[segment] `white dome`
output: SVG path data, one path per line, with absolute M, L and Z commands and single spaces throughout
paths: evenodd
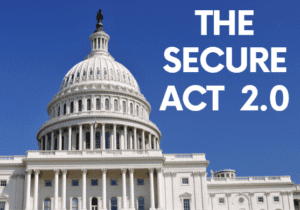
M 128 69 L 118 62 L 113 59 L 110 55 L 104 54 L 96 54 L 92 56 L 77 64 L 67 73 L 62 82 L 60 90 L 63 90 L 70 87 L 81 85 L 87 85 L 91 84 L 95 85 L 100 84 L 120 85 L 140 92 L 140 90 L 137 82 L 133 76 Z

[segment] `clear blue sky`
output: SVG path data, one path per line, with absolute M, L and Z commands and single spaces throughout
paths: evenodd
M 102 8 L 104 17 L 104 29 L 110 36 L 109 51 L 116 59 L 130 70 L 138 82 L 142 92 L 152 106 L 151 120 L 156 123 L 162 133 L 161 147 L 164 153 L 205 153 L 210 163 L 207 171 L 227 168 L 236 169 L 238 176 L 291 175 L 294 182 L 300 183 L 299 151 L 300 143 L 299 80 L 300 76 L 299 54 L 300 17 L 299 8 L 300 4 L 298 0 L 288 1 L 243 1 L 239 0 L 217 1 L 68 1 L 19 1 L 3 1 L 0 8 L 0 67 L 1 71 L 0 106 L 0 124 L 1 155 L 24 155 L 26 151 L 37 149 L 36 134 L 41 125 L 49 119 L 46 110 L 47 105 L 58 91 L 64 75 L 90 52 L 90 43 L 88 36 L 94 31 L 96 22 L 95 17 L 98 9 Z M 225 69 L 217 74 L 211 74 L 200 69 L 199 73 L 182 73 L 170 74 L 163 70 L 163 66 L 168 64 L 163 55 L 165 49 L 170 46 L 175 46 L 181 50 L 178 56 L 182 61 L 182 47 L 199 47 L 200 52 L 210 46 L 220 47 L 223 51 L 227 47 L 233 47 L 235 60 L 234 64 L 239 66 L 240 60 L 239 52 L 241 47 L 264 47 L 270 52 L 270 47 L 287 47 L 286 60 L 287 73 L 279 74 L 249 73 L 249 68 L 241 74 L 232 74 Z M 194 10 L 221 10 L 221 18 L 228 19 L 228 10 L 254 10 L 253 22 L 254 36 L 229 36 L 227 27 L 223 28 L 220 36 L 212 36 L 212 18 L 209 18 L 208 36 L 200 36 L 200 18 L 194 15 Z M 164 112 L 158 111 L 168 85 L 175 85 L 181 99 L 185 89 L 191 85 L 225 85 L 226 89 L 220 96 L 220 111 L 214 113 L 211 109 L 211 98 L 209 94 L 202 96 L 195 92 L 190 97 L 193 104 L 205 100 L 209 106 L 201 112 L 193 112 L 186 109 L 182 112 L 177 112 L 173 107 Z M 269 99 L 270 90 L 276 85 L 283 85 L 289 90 L 290 100 L 288 108 L 282 112 L 277 112 L 271 109 Z M 241 89 L 247 85 L 255 85 L 259 92 L 254 104 L 260 105 L 265 104 L 269 107 L 266 112 L 243 112 L 239 111 L 250 95 L 242 94 Z M 209 62 L 213 65 L 220 61 L 225 63 L 225 57 L 210 56 Z M 266 65 L 270 67 L 269 60 Z

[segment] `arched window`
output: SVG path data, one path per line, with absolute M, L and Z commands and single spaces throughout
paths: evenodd
M 154 149 L 154 141 L 151 140 L 151 149 Z
M 142 140 L 143 139 L 139 138 L 139 149 L 142 149 Z
M 114 102 L 114 111 L 118 111 L 118 100 L 115 99 Z
M 116 149 L 120 150 L 118 149 L 120 149 L 119 145 L 121 144 L 119 144 L 120 140 L 119 142 L 120 135 L 117 131 L 116 136 Z
M 58 145 L 57 136 L 54 141 L 54 150 L 57 150 L 58 149 Z
M 64 104 L 63 114 L 66 115 L 66 104 Z
M 60 116 L 60 106 L 58 106 L 58 111 L 57 116 Z
M 144 198 L 143 197 L 139 197 L 138 200 L 138 210 L 144 210 Z
M 87 101 L 87 110 L 91 110 L 91 100 L 89 98 Z
M 86 149 L 90 149 L 90 132 L 86 132 Z
M 78 111 L 82 111 L 82 100 L 79 100 L 78 103 Z
M 72 201 L 72 210 L 78 210 L 78 199 L 77 198 L 73 198 Z
M 123 113 L 126 113 L 126 102 L 124 100 L 122 103 L 123 109 Z
M 96 109 L 99 110 L 100 110 L 100 99 L 98 97 L 96 100 Z
M 130 114 L 133 114 L 133 105 L 134 104 L 130 103 Z
M 110 134 L 111 133 L 107 132 L 105 134 L 105 139 L 106 143 L 105 141 L 106 145 L 106 149 L 110 149 Z
M 97 210 L 98 203 L 98 199 L 94 197 L 92 199 L 92 210 Z
M 77 133 L 76 136 L 76 150 L 79 150 L 79 133 Z
M 137 104 L 136 109 L 136 115 L 139 116 L 139 106 Z
M 101 136 L 100 138 L 100 132 L 98 132 L 100 131 L 96 132 L 96 148 L 99 149 L 101 144 L 100 140 Z
M 118 209 L 117 204 L 117 198 L 116 197 L 112 197 L 111 200 L 111 210 L 117 210 Z
M 44 210 L 51 210 L 51 200 L 48 198 L 46 198 L 44 202 Z
M 105 110 L 109 110 L 109 99 L 105 99 Z
M 64 141 L 64 136 L 62 136 L 62 150 L 65 150 Z
M 74 104 L 73 100 L 70 104 L 70 112 L 73 113 L 74 111 Z

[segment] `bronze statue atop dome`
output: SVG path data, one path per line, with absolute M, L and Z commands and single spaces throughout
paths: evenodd
M 102 22 L 103 18 L 102 10 L 100 8 L 98 12 L 97 11 L 96 19 L 97 21 L 96 28 L 95 32 L 103 30 L 103 26 Z

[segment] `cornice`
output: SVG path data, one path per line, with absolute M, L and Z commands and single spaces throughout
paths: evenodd
M 279 186 L 286 185 L 293 186 L 294 184 L 294 182 L 269 182 L 255 183 L 251 182 L 253 183 L 231 183 L 217 184 L 207 183 L 207 186 L 211 188 L 211 189 L 215 187 L 224 187 L 241 186 L 274 186 L 279 185 L 277 186 L 281 185 Z

